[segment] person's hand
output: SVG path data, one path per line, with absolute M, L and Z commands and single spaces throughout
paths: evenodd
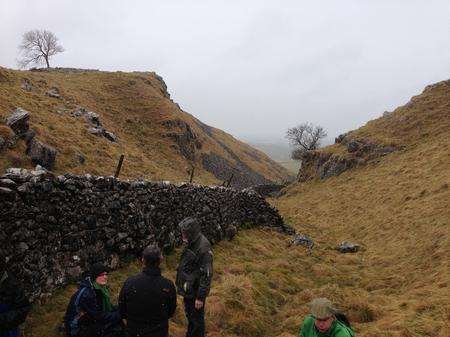
M 204 302 L 198 299 L 196 299 L 195 302 L 195 309 L 199 310 L 203 307 L 204 303 Z

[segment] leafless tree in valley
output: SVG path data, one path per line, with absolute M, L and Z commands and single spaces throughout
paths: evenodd
M 58 42 L 58 40 L 54 33 L 46 30 L 32 30 L 24 33 L 22 42 L 19 46 L 21 53 L 21 59 L 17 62 L 22 69 L 32 64 L 46 64 L 47 68 L 50 68 L 49 59 L 56 54 L 64 51 L 63 47 Z
M 303 154 L 309 151 L 316 150 L 320 145 L 320 140 L 327 136 L 326 131 L 320 126 L 315 126 L 309 123 L 304 123 L 292 128 L 289 128 L 286 134 L 286 137 L 290 142 L 294 149 L 291 154 L 291 159 L 301 160 Z

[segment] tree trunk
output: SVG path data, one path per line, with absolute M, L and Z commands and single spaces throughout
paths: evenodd
M 45 58 L 46 64 L 48 69 L 49 68 L 50 68 L 48 57 L 49 56 L 44 56 Z

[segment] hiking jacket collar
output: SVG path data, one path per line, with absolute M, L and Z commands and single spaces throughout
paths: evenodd
M 143 269 L 143 273 L 149 276 L 161 276 L 161 271 L 160 267 L 146 267 Z
M 200 231 L 193 240 L 189 242 L 188 243 L 187 247 L 190 248 L 194 247 L 199 241 L 202 235 L 202 234 Z

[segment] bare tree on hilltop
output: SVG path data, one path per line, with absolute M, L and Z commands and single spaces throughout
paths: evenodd
M 18 62 L 19 68 L 24 68 L 31 64 L 46 64 L 47 68 L 50 68 L 49 59 L 56 54 L 64 51 L 63 47 L 58 43 L 58 39 L 53 32 L 45 30 L 32 30 L 23 34 L 22 42 L 19 46 L 22 56 Z
M 304 153 L 309 151 L 316 150 L 320 146 L 320 142 L 327 134 L 323 127 L 319 126 L 315 126 L 309 123 L 304 123 L 295 127 L 289 128 L 286 134 L 286 137 L 294 148 L 291 154 L 291 158 L 297 160 L 301 160 Z

